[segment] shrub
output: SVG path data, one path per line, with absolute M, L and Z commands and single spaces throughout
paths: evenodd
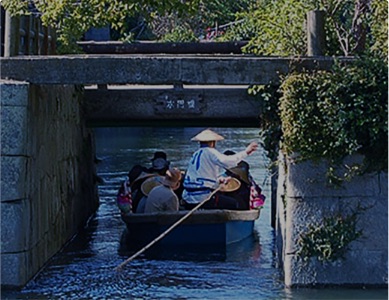
M 283 139 L 282 149 L 287 153 L 298 152 L 303 159 L 311 159 L 328 158 L 332 162 L 336 163 L 349 154 L 360 153 L 366 157 L 365 164 L 366 170 L 387 170 L 388 156 L 387 142 L 388 132 L 388 126 L 387 122 L 388 110 L 387 94 L 388 88 L 388 68 L 383 60 L 366 56 L 349 65 L 336 64 L 332 72 L 319 71 L 311 73 L 290 74 L 281 85 L 282 96 L 280 100 L 280 114 L 282 123 Z

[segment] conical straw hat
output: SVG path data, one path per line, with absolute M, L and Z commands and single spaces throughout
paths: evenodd
M 216 141 L 224 140 L 224 137 L 216 133 L 209 129 L 207 129 L 201 132 L 191 139 L 193 141 L 203 142 Z

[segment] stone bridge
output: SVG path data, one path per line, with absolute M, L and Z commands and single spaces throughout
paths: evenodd
M 187 126 L 206 123 L 221 124 L 227 119 L 231 125 L 238 124 L 245 126 L 258 126 L 259 102 L 248 95 L 247 86 L 257 84 L 278 83 L 280 75 L 303 69 L 329 69 L 333 63 L 333 59 L 324 57 L 310 57 L 293 59 L 276 57 L 259 57 L 244 55 L 170 55 L 166 54 L 142 55 L 93 55 L 14 57 L 3 60 L 1 77 L 19 81 L 24 81 L 37 85 L 59 85 L 68 84 L 85 86 L 85 99 L 86 118 L 89 124 L 139 124 L 143 123 L 180 121 L 181 125 Z

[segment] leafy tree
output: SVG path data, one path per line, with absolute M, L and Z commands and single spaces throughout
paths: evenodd
M 381 55 L 387 56 L 387 39 L 388 25 L 386 21 L 388 17 L 387 4 L 380 0 L 260 0 L 245 12 L 241 12 L 236 15 L 236 19 L 241 21 L 226 34 L 223 40 L 234 40 L 249 39 L 249 43 L 245 49 L 246 52 L 261 55 L 277 55 L 286 56 L 307 54 L 306 27 L 306 15 L 309 10 L 323 10 L 326 14 L 326 32 L 327 44 L 326 55 L 353 55 L 362 53 L 367 49 L 375 49 L 376 52 L 382 50 Z
M 196 11 L 200 0 L 190 0 L 186 1 L 176 0 L 165 0 L 161 1 L 149 0 L 136 1 L 134 0 L 85 0 L 81 1 L 77 0 L 47 1 L 19 0 L 4 0 L 2 5 L 13 15 L 19 15 L 35 13 L 40 15 L 42 21 L 45 26 L 50 26 L 56 30 L 61 51 L 65 53 L 78 52 L 76 41 L 80 40 L 83 34 L 89 29 L 93 27 L 99 28 L 109 25 L 114 29 L 123 32 L 126 27 L 127 18 L 132 16 L 141 15 L 147 18 L 151 18 L 156 14 L 162 14 L 168 12 L 174 12 L 180 15 L 187 15 Z

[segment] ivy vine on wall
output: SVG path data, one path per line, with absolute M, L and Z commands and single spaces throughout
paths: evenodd
M 282 96 L 280 100 L 280 113 L 283 134 L 282 149 L 287 153 L 298 152 L 303 159 L 316 160 L 322 158 L 327 158 L 335 165 L 340 163 L 345 156 L 357 153 L 364 155 L 366 159 L 362 171 L 374 171 L 387 170 L 388 158 L 387 138 L 388 134 L 388 103 L 387 99 L 388 83 L 388 68 L 384 61 L 370 56 L 364 56 L 347 65 L 336 64 L 332 72 L 320 71 L 309 73 L 290 74 L 283 82 L 281 86 Z
M 327 217 L 319 224 L 310 224 L 307 231 L 305 233 L 301 234 L 297 242 L 299 248 L 296 254 L 300 256 L 304 261 L 308 261 L 310 258 L 315 257 L 320 261 L 334 261 L 339 259 L 343 259 L 348 249 L 351 242 L 361 237 L 363 233 L 363 229 L 357 229 L 358 215 L 368 208 L 362 208 L 359 204 L 355 211 L 348 215 L 339 215 Z

